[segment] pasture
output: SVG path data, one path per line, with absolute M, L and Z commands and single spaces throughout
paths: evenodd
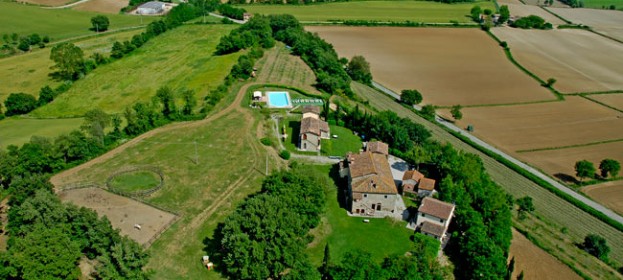
M 48 76 L 52 72 L 50 69 L 55 63 L 49 58 L 51 48 L 36 49 L 28 53 L 0 59 L 0 91 L 0 102 L 3 102 L 10 93 L 23 92 L 38 97 L 40 88 L 46 85 L 53 87 L 57 86 L 61 83 L 52 79 Z M 97 52 L 107 55 L 109 54 L 113 43 L 118 40 L 121 41 L 130 39 L 134 35 L 143 31 L 142 29 L 108 34 L 75 42 L 73 43 L 82 49 L 86 57 L 90 56 L 92 53 Z
M 556 279 L 579 280 L 583 279 L 565 265 L 551 255 L 535 245 L 520 233 L 513 229 L 512 236 L 513 236 L 509 254 L 509 259 L 514 257 L 515 263 L 512 279 L 515 279 L 523 270 L 525 279 Z
M 623 214 L 623 181 L 613 181 L 584 187 L 581 191 L 588 196 L 620 214 Z
M 623 111 L 623 94 L 597 94 L 588 96 L 587 97 L 593 100 L 595 100 L 606 105 Z
M 396 92 L 406 89 L 418 89 L 423 95 L 423 103 L 441 106 L 467 105 L 504 104 L 551 100 L 555 98 L 551 93 L 508 61 L 501 47 L 485 33 L 477 29 L 427 28 L 356 27 L 307 26 L 307 30 L 317 33 L 334 46 L 340 56 L 350 58 L 356 55 L 363 55 L 370 64 L 372 74 L 375 81 Z
M 623 65 L 619 62 L 623 60 L 623 44 L 618 43 L 587 31 L 574 29 L 550 30 L 526 30 L 507 27 L 505 28 L 495 28 L 491 31 L 501 40 L 507 42 L 515 59 L 525 67 L 544 80 L 555 78 L 554 88 L 564 93 L 587 92 L 614 90 L 623 90 Z
M 37 119 L 19 118 L 16 117 L 12 118 L 8 118 L 0 121 L 0 149 L 4 149 L 7 145 L 15 145 L 20 146 L 30 140 L 32 136 L 56 137 L 62 134 L 66 134 L 74 130 L 79 128 L 83 121 L 83 118 L 63 119 Z
M 463 23 L 468 23 L 473 22 L 469 16 L 471 8 L 475 5 L 479 5 L 483 8 L 495 9 L 493 2 L 487 2 L 481 1 L 473 3 L 463 3 L 447 4 L 425 1 L 354 1 L 350 2 L 346 2 L 306 5 L 245 5 L 239 6 L 254 14 L 290 14 L 296 17 L 299 21 L 306 22 L 319 22 L 353 20 L 384 21 L 405 22 L 405 21 L 431 23 L 450 23 L 450 21 L 455 21 Z
M 63 202 L 70 202 L 78 206 L 87 207 L 96 211 L 99 216 L 106 216 L 110 221 L 113 227 L 120 230 L 122 235 L 126 235 L 139 243 L 143 245 L 147 245 L 160 233 L 171 224 L 175 220 L 176 216 L 170 213 L 155 208 L 131 199 L 111 193 L 99 188 L 92 187 L 62 191 L 58 194 Z M 140 229 L 135 228 L 136 224 L 140 225 Z
M 129 0 L 91 0 L 89 1 L 72 7 L 73 10 L 86 11 L 98 12 L 102 13 L 115 14 L 119 14 L 120 10 L 128 5 Z
M 93 16 L 99 14 L 94 12 L 77 11 L 66 9 L 43 9 L 36 6 L 24 5 L 13 2 L 0 2 L 0 34 L 6 34 L 17 33 L 20 35 L 28 35 L 34 33 L 51 36 L 52 42 L 77 36 L 92 35 L 96 33 L 88 29 L 92 27 L 90 20 Z M 154 17 L 143 17 L 142 23 L 140 17 L 116 14 L 107 15 L 110 21 L 110 25 L 109 29 L 113 30 L 128 27 L 144 25 L 160 18 Z
M 565 101 L 511 106 L 503 106 L 472 108 L 463 108 L 463 119 L 457 123 L 459 127 L 465 127 L 469 124 L 474 125 L 474 134 L 501 149 L 511 153 L 522 151 L 578 145 L 622 138 L 623 132 L 623 119 L 621 113 L 577 96 L 568 96 Z
M 109 113 L 116 113 L 138 101 L 144 102 L 150 100 L 159 87 L 166 85 L 174 89 L 187 89 L 194 90 L 197 100 L 201 101 L 208 91 L 217 87 L 229 72 L 231 67 L 236 63 L 239 54 L 233 54 L 221 56 L 214 55 L 215 48 L 221 36 L 228 33 L 235 26 L 225 25 L 195 25 L 180 27 L 165 33 L 151 40 L 128 56 L 98 68 L 84 78 L 75 82 L 71 89 L 57 98 L 51 103 L 32 112 L 31 115 L 38 117 L 78 116 L 93 108 L 99 108 Z
M 311 69 L 300 57 L 292 55 L 290 51 L 282 43 L 278 42 L 272 49 L 266 51 L 263 59 L 258 62 L 258 67 L 266 66 L 262 68 L 262 71 L 258 71 L 256 81 L 260 83 L 275 84 L 286 85 L 302 89 L 310 93 L 320 93 L 313 85 L 316 81 L 315 74 Z
M 549 10 L 570 21 L 577 24 L 583 24 L 589 26 L 595 30 L 606 35 L 613 37 L 619 40 L 623 40 L 623 16 L 621 11 L 577 8 L 572 9 L 566 8 L 548 8 Z M 618 7 L 623 7 L 623 1 L 618 1 L 621 3 L 616 6 Z

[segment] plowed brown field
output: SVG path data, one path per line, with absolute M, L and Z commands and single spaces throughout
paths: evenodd
M 565 22 L 548 12 L 537 6 L 533 5 L 527 5 L 520 3 L 510 3 L 506 4 L 509 8 L 509 10 L 512 16 L 525 17 L 531 15 L 536 15 L 542 18 L 547 22 L 551 23 L 554 25 L 565 24 Z
M 77 10 L 90 11 L 115 14 L 119 13 L 122 8 L 128 5 L 129 0 L 90 0 L 90 1 L 77 5 L 72 9 Z
M 619 40 L 623 40 L 623 12 L 614 10 L 587 9 L 573 8 L 575 9 L 563 8 L 548 8 L 553 12 L 574 23 L 587 25 L 599 32 L 615 38 Z
M 587 195 L 593 199 L 599 202 L 622 215 L 623 213 L 623 181 L 615 181 L 594 185 L 588 186 L 583 188 L 582 191 Z
M 31 4 L 46 6 L 60 6 L 73 2 L 72 0 L 23 0 L 19 2 L 23 2 Z
M 454 105 L 502 104 L 543 100 L 550 100 L 554 98 L 547 90 L 508 61 L 501 47 L 485 33 L 477 29 L 369 27 L 343 27 L 311 26 L 305 28 L 312 32 L 316 32 L 335 47 L 339 55 L 350 59 L 353 55 L 363 55 L 370 64 L 374 80 L 397 92 L 406 89 L 418 89 L 423 95 L 424 103 L 447 106 Z

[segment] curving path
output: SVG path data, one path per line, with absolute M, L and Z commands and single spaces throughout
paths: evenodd
M 46 7 L 41 7 L 44 9 L 62 9 L 74 6 L 87 2 L 92 1 L 90 0 L 82 0 L 68 4 L 60 6 Z

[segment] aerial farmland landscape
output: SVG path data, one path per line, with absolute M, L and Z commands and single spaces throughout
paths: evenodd
M 279 0 L 171 0 L 0 0 L 0 279 L 610 279 L 623 279 L 623 0 L 385 0 Z

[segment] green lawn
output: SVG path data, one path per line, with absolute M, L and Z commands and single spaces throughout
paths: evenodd
M 337 262 L 342 258 L 343 253 L 356 249 L 360 249 L 370 252 L 376 262 L 380 263 L 383 258 L 395 254 L 405 254 L 412 246 L 412 242 L 410 238 L 413 234 L 413 231 L 406 228 L 406 222 L 399 222 L 388 218 L 380 219 L 371 218 L 369 223 L 363 223 L 364 218 L 348 217 L 345 209 L 340 208 L 337 198 L 337 187 L 333 184 L 327 191 L 327 206 L 326 213 L 322 219 L 320 226 L 312 231 L 315 238 L 308 248 L 308 251 L 315 266 L 319 266 L 323 258 L 325 244 L 329 244 L 330 248 L 332 261 Z M 310 165 L 305 168 L 315 169 L 320 171 L 328 176 L 332 167 L 329 165 Z
M 114 190 L 123 192 L 128 193 L 133 193 L 133 192 L 151 189 L 157 186 L 160 182 L 160 178 L 156 173 L 148 171 L 137 171 L 133 172 L 123 173 L 116 176 L 110 181 L 110 185 Z
M 88 29 L 92 27 L 89 19 L 99 13 L 64 9 L 44 9 L 39 7 L 19 4 L 15 2 L 0 2 L 0 35 L 4 34 L 17 33 L 20 35 L 28 35 L 34 33 L 50 36 L 53 41 L 79 36 L 94 34 L 94 32 Z M 159 19 L 158 17 L 143 17 L 141 25 L 141 18 L 137 16 L 108 14 L 107 16 L 110 21 L 110 30 L 133 26 L 145 25 L 152 21 Z
M 348 152 L 352 152 L 357 153 L 362 147 L 362 142 L 360 138 L 353 133 L 350 129 L 334 125 L 330 125 L 330 133 L 332 137 L 331 139 L 321 139 L 321 150 L 322 154 L 332 156 L 345 156 Z M 333 138 L 333 135 L 337 135 L 337 138 Z
M 17 145 L 19 146 L 29 141 L 33 135 L 51 137 L 55 137 L 62 134 L 68 133 L 75 129 L 79 128 L 83 121 L 83 118 L 61 119 L 33 119 L 10 118 L 0 121 L 0 149 L 4 148 L 8 145 Z
M 194 90 L 199 104 L 211 89 L 216 88 L 227 75 L 240 54 L 234 54 L 219 56 L 213 54 L 221 37 L 237 26 L 231 25 L 191 25 L 180 27 L 156 37 L 130 55 L 124 58 L 98 68 L 79 81 L 75 82 L 71 89 L 49 104 L 32 112 L 31 115 L 41 117 L 80 116 L 90 109 L 99 108 L 109 113 L 116 113 L 138 101 L 150 101 L 159 87 L 166 85 L 176 90 L 184 88 Z
M 50 59 L 50 52 L 51 48 L 35 49 L 28 53 L 0 59 L 0 102 L 3 102 L 10 93 L 21 92 L 27 93 L 37 97 L 39 93 L 40 88 L 46 85 L 55 87 L 61 83 L 54 80 L 49 77 L 50 69 L 54 64 Z M 75 45 L 81 48 L 87 57 L 96 51 L 104 54 L 108 54 L 112 48 L 112 44 L 117 40 L 121 41 L 130 39 L 134 35 L 144 31 L 142 29 L 109 34 L 74 42 Z
M 584 4 L 586 8 L 592 8 L 601 9 L 604 7 L 609 10 L 610 5 L 615 5 L 616 9 L 621 10 L 623 10 L 623 0 L 583 0 Z
M 291 14 L 301 21 L 357 20 L 393 21 L 398 22 L 410 21 L 432 23 L 448 23 L 452 20 L 460 22 L 471 22 L 469 15 L 471 8 L 475 5 L 480 5 L 483 9 L 488 8 L 493 10 L 495 8 L 493 2 L 483 2 L 452 4 L 445 4 L 436 2 L 422 1 L 357 1 L 353 2 L 346 2 L 306 5 L 243 5 L 242 7 L 251 13 L 258 14 Z

